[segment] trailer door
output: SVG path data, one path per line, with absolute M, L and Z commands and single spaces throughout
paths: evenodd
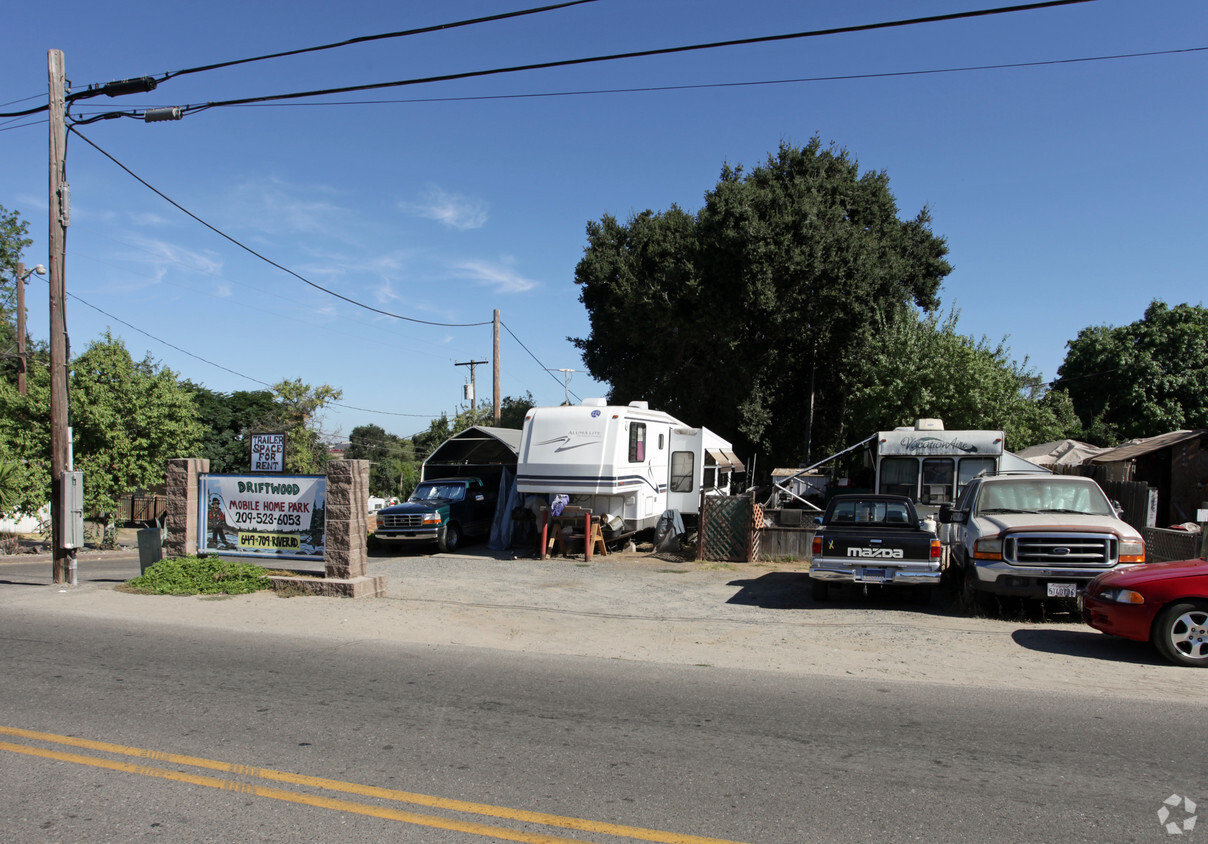
M 703 473 L 703 436 L 700 429 L 672 429 L 670 436 L 670 452 L 667 503 L 667 509 L 673 509 L 685 513 L 694 514 L 698 512 L 700 491 Z

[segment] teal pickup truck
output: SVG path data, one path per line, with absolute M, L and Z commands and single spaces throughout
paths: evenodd
M 495 510 L 497 495 L 493 489 L 488 489 L 480 477 L 451 477 L 421 482 L 406 502 L 381 509 L 376 514 L 375 539 L 386 544 L 408 545 L 437 544 L 441 552 L 451 552 L 462 544 L 463 539 L 484 538 L 489 535 Z

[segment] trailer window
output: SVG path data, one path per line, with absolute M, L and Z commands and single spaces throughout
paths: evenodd
M 959 463 L 958 480 L 958 494 L 974 478 L 982 473 L 993 474 L 995 469 L 996 462 L 995 458 L 962 458 Z
M 694 454 L 689 451 L 676 451 L 671 453 L 670 474 L 670 491 L 680 493 L 690 493 L 695 491 L 693 483 L 694 471 Z
M 881 460 L 879 485 L 878 492 L 885 494 L 892 494 L 909 496 L 913 500 L 917 500 L 917 489 L 919 468 L 917 459 L 908 457 L 888 457 Z
M 634 463 L 644 462 L 646 458 L 646 425 L 643 423 L 631 423 L 629 434 L 629 462 Z
M 924 458 L 922 466 L 922 491 L 919 502 L 926 504 L 937 504 L 948 503 L 952 502 L 953 485 L 955 473 L 955 461 L 951 458 Z

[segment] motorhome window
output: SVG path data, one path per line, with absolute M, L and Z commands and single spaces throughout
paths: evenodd
M 993 474 L 996 467 L 996 458 L 963 458 L 959 461 L 958 474 L 958 494 L 974 478 L 982 473 Z
M 703 484 L 706 489 L 712 489 L 717 487 L 717 471 L 716 467 L 707 467 L 704 469 Z
M 671 453 L 670 472 L 670 491 L 678 493 L 690 493 L 695 491 L 693 487 L 694 465 L 694 454 L 689 451 L 676 451 Z
M 917 458 L 905 457 L 887 457 L 881 461 L 878 493 L 887 494 L 892 494 L 909 496 L 913 500 L 917 500 L 917 490 L 919 466 Z
M 952 499 L 955 470 L 955 461 L 951 458 L 924 458 L 922 465 L 922 490 L 919 502 L 926 504 L 935 504 L 950 503 Z
M 644 462 L 646 458 L 646 425 L 643 423 L 632 423 L 630 426 L 629 437 L 629 462 L 634 463 Z

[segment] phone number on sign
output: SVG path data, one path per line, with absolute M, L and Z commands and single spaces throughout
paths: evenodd
M 302 527 L 301 514 L 250 512 L 236 512 L 232 514 L 235 526 L 254 525 L 266 525 L 280 527 Z

